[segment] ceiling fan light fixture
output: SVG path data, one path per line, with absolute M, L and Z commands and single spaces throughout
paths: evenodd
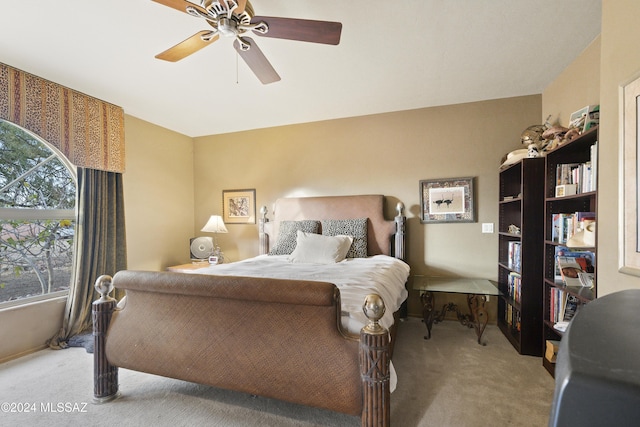
M 238 5 L 236 1 L 231 0 L 225 1 L 227 0 L 220 0 L 220 3 L 224 3 L 226 4 L 227 16 L 229 19 L 233 15 L 233 11 L 237 9 Z
M 247 28 L 247 30 L 251 30 L 262 35 L 264 35 L 268 33 L 269 29 L 268 25 L 264 22 L 262 21 L 254 25 L 252 23 L 251 28 Z
M 206 8 L 209 12 L 217 17 L 225 15 L 228 15 L 227 10 L 220 2 L 213 2 L 210 6 Z
M 338 22 L 263 16 L 256 16 L 249 0 L 152 0 L 198 18 L 202 18 L 214 29 L 201 31 L 156 56 L 159 59 L 172 62 L 181 60 L 217 40 L 221 35 L 227 38 L 234 38 L 233 46 L 239 55 L 263 84 L 267 84 L 279 81 L 280 77 L 256 43 L 248 36 L 251 32 L 263 37 L 333 45 L 339 44 L 342 27 L 342 23 Z
M 209 24 L 213 25 L 217 23 L 217 16 L 211 13 L 211 11 L 207 9 L 205 13 L 197 8 L 189 5 L 186 9 L 187 14 L 194 17 L 199 18 L 205 19 Z
M 237 40 L 239 44 L 239 47 L 241 51 L 247 51 L 251 48 L 251 44 L 243 38 L 239 36 L 238 35 Z
M 218 31 L 210 31 L 206 33 L 205 33 L 200 36 L 202 40 L 206 42 L 210 42 L 218 35 Z
M 238 35 L 239 31 L 237 24 L 233 19 L 225 18 L 219 18 L 218 21 L 217 27 L 220 34 L 226 37 L 235 37 Z

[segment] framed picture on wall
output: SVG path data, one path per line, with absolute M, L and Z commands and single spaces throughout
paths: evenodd
M 462 178 L 420 180 L 421 223 L 476 222 L 474 202 L 474 177 L 466 177 Z
M 223 219 L 226 224 L 255 224 L 256 222 L 255 189 L 242 189 L 240 190 L 223 190 Z

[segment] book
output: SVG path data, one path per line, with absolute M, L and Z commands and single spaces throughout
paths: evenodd
M 561 320 L 564 310 L 564 304 L 566 301 L 565 294 L 564 290 L 554 287 L 550 289 L 549 302 L 549 321 L 554 324 Z
M 563 197 L 563 196 L 595 191 L 596 187 L 597 161 L 597 145 L 594 143 L 595 149 L 592 145 L 590 152 L 590 160 L 583 163 L 557 164 L 556 167 L 556 177 L 555 175 L 556 188 L 569 185 L 575 185 L 575 192 L 556 194 L 556 197 Z
M 563 234 L 561 243 L 565 244 L 573 235 L 574 225 L 573 227 L 575 217 L 574 214 L 562 214 L 563 226 Z
M 592 181 L 591 177 L 592 173 L 592 166 L 590 162 L 582 164 L 581 171 L 582 175 L 580 179 L 581 184 L 580 193 L 583 193 L 592 191 Z
M 566 246 L 559 245 L 555 247 L 555 282 L 563 281 L 560 269 L 558 263 L 558 256 L 578 258 L 585 258 L 579 262 L 582 263 L 586 266 L 585 273 L 594 273 L 595 259 L 595 253 L 591 251 L 579 250 L 574 250 Z
M 558 267 L 560 271 L 561 279 L 566 286 L 593 286 L 593 280 L 594 274 L 592 270 L 593 265 L 590 260 L 585 257 L 579 256 L 577 257 L 561 255 L 557 255 L 557 261 Z
M 569 164 L 558 164 L 556 167 L 556 185 L 575 184 L 573 176 L 574 173 L 573 170 L 577 169 L 580 164 L 578 163 L 571 163 Z
M 559 243 L 564 243 L 563 240 L 564 232 L 563 228 L 564 224 L 563 219 L 562 220 L 564 214 L 558 213 L 554 213 L 552 216 L 552 235 L 551 237 L 552 241 Z
M 577 311 L 580 304 L 578 298 L 574 295 L 566 293 L 565 299 L 563 316 L 562 321 L 567 322 L 571 320 L 574 316 Z
M 597 155 L 598 151 L 598 140 L 590 148 L 591 169 L 591 190 L 594 191 L 597 189 L 597 175 L 598 159 Z
M 505 321 L 509 327 L 513 330 L 521 331 L 521 315 L 519 311 L 511 305 L 507 305 L 505 312 Z
M 578 233 L 584 230 L 585 224 L 595 221 L 596 217 L 595 212 L 583 212 L 568 213 L 556 213 L 552 214 L 552 223 L 551 240 L 561 244 L 566 244 L 568 240 Z
M 521 265 L 521 242 L 515 241 L 510 241 L 508 244 L 508 260 L 507 258 L 508 268 L 516 271 L 520 271 Z
M 564 333 L 566 330 L 569 324 L 569 322 L 562 321 L 554 324 L 554 329 Z
M 546 340 L 546 346 L 545 357 L 549 362 L 554 363 L 556 362 L 559 348 L 560 341 L 556 340 Z
M 512 298 L 518 303 L 520 303 L 521 291 L 521 274 L 514 272 L 510 272 L 508 278 L 507 283 L 508 291 L 508 295 Z

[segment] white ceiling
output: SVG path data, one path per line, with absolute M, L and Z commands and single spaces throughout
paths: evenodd
M 346 117 L 541 93 L 600 33 L 601 0 L 407 0 L 401 1 L 349 0 L 297 1 L 287 0 L 252 0 L 257 15 L 343 22 L 342 38 L 338 46 L 324 45 L 252 36 L 283 80 L 269 85 L 262 85 L 235 52 L 229 39 L 222 39 L 179 62 L 171 63 L 154 59 L 155 55 L 209 26 L 201 20 L 149 0 L 0 0 L 0 62 L 17 68 L 123 107 L 125 113 L 192 137 Z

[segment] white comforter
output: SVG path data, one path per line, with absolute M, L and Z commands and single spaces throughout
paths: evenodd
M 376 293 L 382 297 L 386 308 L 385 314 L 379 323 L 387 329 L 394 323 L 393 313 L 398 310 L 409 294 L 405 287 L 410 270 L 407 264 L 395 258 L 384 255 L 378 255 L 366 258 L 351 258 L 335 264 L 313 264 L 289 263 L 287 255 L 262 255 L 235 263 L 215 265 L 205 268 L 189 271 L 191 274 L 228 275 L 321 281 L 335 284 L 340 291 L 343 330 L 358 334 L 367 321 L 362 309 L 365 297 L 371 293 Z M 390 392 L 394 391 L 397 384 L 397 377 L 393 364 L 390 362 Z
M 367 321 L 362 309 L 364 298 L 371 293 L 378 293 L 385 303 L 386 311 L 379 324 L 388 329 L 393 323 L 393 313 L 398 310 L 408 294 L 405 284 L 409 274 L 409 265 L 395 258 L 384 255 L 378 255 L 366 258 L 351 258 L 335 264 L 312 264 L 290 263 L 287 255 L 261 255 L 250 259 L 228 264 L 213 265 L 209 267 L 190 271 L 191 274 L 227 275 L 320 281 L 334 283 L 340 290 L 343 329 L 358 334 Z

